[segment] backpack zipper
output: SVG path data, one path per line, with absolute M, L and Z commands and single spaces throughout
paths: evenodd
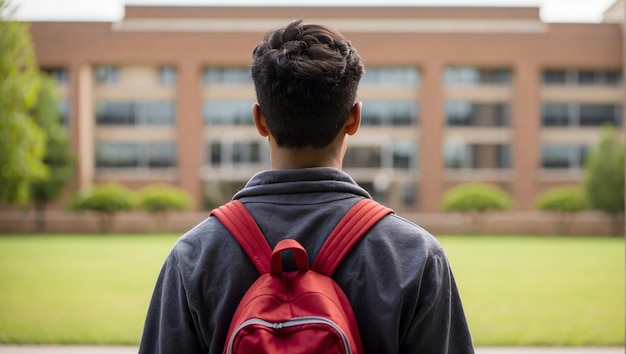
M 282 322 L 275 323 L 256 318 L 252 318 L 245 321 L 237 327 L 230 337 L 227 348 L 227 353 L 232 354 L 233 345 L 235 337 L 239 331 L 248 326 L 253 325 L 259 325 L 278 330 L 289 327 L 308 324 L 322 324 L 327 325 L 334 329 L 340 336 L 344 346 L 345 352 L 348 354 L 352 353 L 347 336 L 337 324 L 327 318 L 316 316 L 304 316 L 302 317 L 298 317 Z

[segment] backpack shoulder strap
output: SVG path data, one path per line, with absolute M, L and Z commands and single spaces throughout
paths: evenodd
M 331 234 L 323 245 L 314 262 L 312 269 L 327 276 L 331 276 L 343 259 L 351 249 L 365 234 L 370 228 L 386 215 L 394 212 L 393 210 L 382 205 L 371 199 L 367 198 L 360 201 L 353 206 L 333 230 Z
M 238 200 L 234 200 L 211 211 L 210 215 L 217 217 L 218 219 L 239 243 L 253 263 L 261 275 L 270 272 L 270 260 L 272 251 L 268 243 L 257 224 L 245 206 Z

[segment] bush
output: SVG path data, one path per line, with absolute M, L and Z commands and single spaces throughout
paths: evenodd
M 161 213 L 173 210 L 184 210 L 189 208 L 191 201 L 189 194 L 185 190 L 168 185 L 151 185 L 144 188 L 138 192 L 138 200 L 137 207 L 150 213 Z
M 557 213 L 557 233 L 567 233 L 571 216 L 575 213 L 587 209 L 587 202 L 584 190 L 579 186 L 564 186 L 550 189 L 541 194 L 537 199 L 535 204 L 537 209 L 544 211 L 553 212 Z
M 471 212 L 478 212 L 480 213 L 491 210 L 506 210 L 510 205 L 510 197 L 508 193 L 497 187 L 481 183 L 465 183 L 457 186 L 447 191 L 443 196 L 443 209 L 446 211 Z
M 454 211 L 472 214 L 474 232 L 479 232 L 482 222 L 482 214 L 487 211 L 496 210 L 505 210 L 509 208 L 510 204 L 510 197 L 507 192 L 497 187 L 491 185 L 480 183 L 467 183 L 456 186 L 444 193 L 442 201 L 442 206 L 445 211 Z
M 108 232 L 116 214 L 123 211 L 134 209 L 134 199 L 131 191 L 124 187 L 114 183 L 107 184 L 96 186 L 88 192 L 78 195 L 71 201 L 70 208 L 74 210 L 90 210 L 98 213 L 100 218 L 100 230 L 104 233 Z
M 138 208 L 146 211 L 154 215 L 160 215 L 157 219 L 157 225 L 160 230 L 165 230 L 167 227 L 167 215 L 169 211 L 182 210 L 188 209 L 191 204 L 191 199 L 189 195 L 185 190 L 169 185 L 151 185 L 144 188 L 138 192 Z
M 587 209 L 587 203 L 584 191 L 580 186 L 565 186 L 563 187 L 558 187 L 547 190 L 539 196 L 536 202 L 536 208 L 543 211 L 548 211 L 564 213 L 574 213 Z

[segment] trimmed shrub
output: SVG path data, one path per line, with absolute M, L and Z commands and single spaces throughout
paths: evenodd
M 558 233 L 567 233 L 572 215 L 587 208 L 587 202 L 584 189 L 579 186 L 564 186 L 550 189 L 541 194 L 537 199 L 535 205 L 537 209 L 558 214 L 556 227 Z
M 587 209 L 587 203 L 584 191 L 580 186 L 565 186 L 563 187 L 557 187 L 547 190 L 538 197 L 536 203 L 536 208 L 543 211 L 547 211 L 565 213 L 574 213 Z
M 93 187 L 90 191 L 77 195 L 70 203 L 70 208 L 77 211 L 89 210 L 98 213 L 100 220 L 100 230 L 104 233 L 108 232 L 114 220 L 115 215 L 123 211 L 132 210 L 134 207 L 134 200 L 132 191 L 122 186 L 115 183 L 110 183 Z
M 444 193 L 442 200 L 442 207 L 445 211 L 466 213 L 472 216 L 474 232 L 479 232 L 481 227 L 484 212 L 495 210 L 507 210 L 510 206 L 510 196 L 506 191 L 494 186 L 482 183 L 465 183 L 452 188 Z
M 507 192 L 497 187 L 491 185 L 480 183 L 467 183 L 456 186 L 444 193 L 442 205 L 445 211 L 472 212 L 483 212 L 491 210 L 505 210 L 509 208 L 510 204 L 510 197 Z
M 157 216 L 157 225 L 159 230 L 165 230 L 167 227 L 168 212 L 185 210 L 189 208 L 191 204 L 191 199 L 189 195 L 185 190 L 169 185 L 158 184 L 145 187 L 139 191 L 137 195 L 138 199 L 137 207 L 150 213 Z

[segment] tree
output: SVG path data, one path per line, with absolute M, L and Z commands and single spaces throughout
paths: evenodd
M 96 186 L 89 191 L 78 195 L 70 203 L 70 208 L 77 211 L 88 210 L 94 211 L 99 214 L 100 222 L 100 231 L 103 233 L 108 233 L 113 223 L 115 217 L 118 213 L 123 211 L 132 210 L 134 206 L 134 199 L 131 191 L 124 187 L 114 183 L 107 184 Z
M 480 231 L 484 213 L 491 210 L 506 210 L 510 205 L 510 197 L 508 193 L 497 187 L 482 183 L 465 183 L 457 186 L 445 192 L 442 199 L 442 206 L 445 211 L 455 211 L 468 214 L 472 217 L 473 231 L 476 232 Z
M 587 208 L 587 203 L 585 193 L 581 186 L 564 186 L 552 188 L 546 191 L 539 196 L 536 201 L 536 205 L 537 209 L 544 211 L 552 212 L 557 214 L 557 231 L 560 233 L 567 233 L 571 218 L 574 214 Z
M 40 86 L 35 104 L 31 111 L 31 115 L 38 126 L 46 133 L 47 139 L 46 153 L 43 160 L 49 171 L 49 177 L 44 180 L 38 180 L 31 183 L 30 193 L 37 215 L 37 227 L 40 232 L 45 231 L 45 210 L 47 205 L 58 198 L 66 184 L 73 175 L 74 167 L 67 130 L 61 123 L 58 105 L 57 89 L 54 80 L 42 72 L 40 80 Z
M 39 84 L 39 77 L 27 24 L 9 20 L 8 15 L 9 9 L 6 1 L 0 0 L 0 203 L 26 203 L 29 199 L 29 187 L 31 182 L 47 178 L 47 170 L 43 160 L 45 152 L 45 133 L 39 128 L 28 114 L 29 108 L 34 104 Z
M 612 126 L 606 126 L 603 131 L 599 143 L 592 149 L 587 157 L 585 168 L 585 181 L 584 185 L 590 208 L 604 212 L 612 216 L 612 232 L 616 234 L 620 233 L 620 226 L 623 222 L 624 214 L 624 186 L 625 180 L 624 175 L 625 171 L 624 166 L 624 147 L 622 142 L 618 138 Z
M 176 210 L 184 210 L 190 207 L 191 202 L 189 194 L 185 190 L 168 185 L 151 185 L 144 188 L 139 191 L 137 204 L 138 208 L 146 211 L 156 216 L 158 230 L 164 231 L 167 226 L 168 212 Z

